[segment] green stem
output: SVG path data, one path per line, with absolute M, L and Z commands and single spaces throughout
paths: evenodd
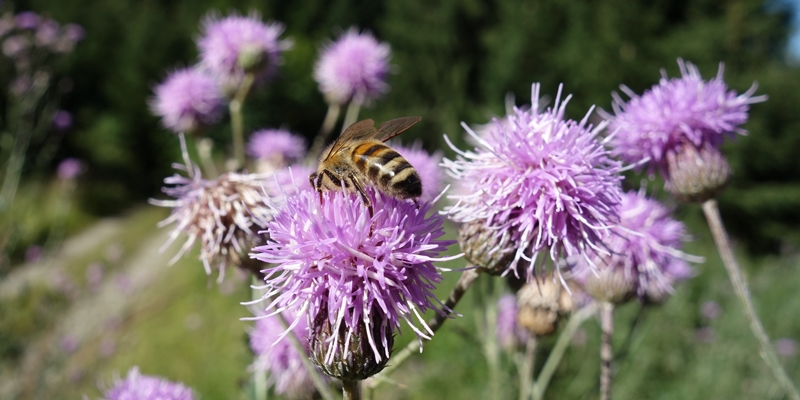
M 360 400 L 361 398 L 359 380 L 343 380 L 343 400 Z
M 612 369 L 613 351 L 612 342 L 614 326 L 613 323 L 613 304 L 605 302 L 601 304 L 601 347 L 600 351 L 601 365 L 600 388 L 600 400 L 610 400 L 611 396 L 612 374 Z
M 235 170 L 243 167 L 245 163 L 244 142 L 244 128 L 242 111 L 244 102 L 251 88 L 254 81 L 254 75 L 251 73 L 246 73 L 234 97 L 229 104 L 229 109 L 231 117 L 232 134 L 233 138 L 234 155 L 236 162 Z
M 440 328 L 450 315 L 454 314 L 454 309 L 465 293 L 478 277 L 480 273 L 478 268 L 473 268 L 463 272 L 456 285 L 451 292 L 448 298 L 444 304 L 446 315 L 438 313 L 427 324 L 431 331 L 435 333 Z M 413 354 L 420 351 L 420 340 L 412 340 L 408 345 L 390 358 L 391 363 L 372 379 L 369 384 L 371 388 L 375 388 L 385 381 L 384 377 L 388 376 Z
M 595 314 L 597 310 L 597 304 L 591 303 L 573 314 L 557 340 L 544 365 L 534 386 L 533 393 L 533 399 L 538 400 L 542 399 L 544 393 L 549 385 L 551 379 L 574 335 L 577 330 L 584 322 Z
M 344 122 L 342 127 L 342 131 L 357 121 L 358 115 L 364 99 L 363 95 L 356 94 L 351 101 L 348 106 L 346 113 Z
M 533 375 L 534 373 L 536 348 L 538 343 L 537 337 L 534 335 L 530 335 L 526 344 L 525 357 L 522 366 L 519 371 L 520 385 L 519 400 L 525 400 L 529 399 L 534 390 L 535 384 Z
M 704 202 L 702 207 L 720 255 L 728 274 L 735 292 L 742 304 L 752 332 L 757 341 L 760 348 L 760 355 L 769 368 L 776 379 L 782 387 L 788 397 L 794 400 L 800 400 L 800 395 L 797 389 L 781 365 L 768 336 L 754 308 L 749 290 L 740 268 L 735 258 L 717 206 L 716 200 L 712 199 Z
M 341 110 L 340 105 L 331 103 L 326 114 L 323 124 L 308 153 L 307 160 L 308 164 L 318 161 L 338 118 Z

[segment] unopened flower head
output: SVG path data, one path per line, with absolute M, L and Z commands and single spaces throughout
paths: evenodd
M 621 90 L 631 98 L 627 102 L 615 93 L 614 115 L 603 115 L 610 121 L 609 130 L 612 134 L 610 143 L 613 148 L 612 153 L 627 163 L 641 166 L 648 165 L 650 171 L 658 170 L 666 180 L 670 179 L 667 164 L 668 154 L 680 150 L 680 146 L 691 145 L 698 149 L 708 146 L 718 148 L 726 137 L 747 133 L 739 127 L 747 121 L 750 104 L 766 101 L 766 96 L 753 96 L 757 88 L 755 84 L 747 91 L 739 96 L 734 90 L 729 90 L 723 79 L 723 65 L 720 64 L 717 76 L 707 81 L 703 80 L 696 66 L 678 59 L 682 77 L 669 79 L 663 70 L 660 82 L 640 96 L 624 85 Z
M 255 132 L 251 135 L 247 147 L 247 151 L 250 156 L 258 160 L 267 162 L 277 168 L 285 166 L 300 160 L 305 156 L 306 150 L 306 142 L 304 138 L 283 129 L 263 129 Z
M 312 397 L 316 389 L 301 359 L 308 358 L 308 332 L 306 319 L 300 318 L 292 330 L 305 350 L 304 354 L 299 354 L 292 345 L 288 338 L 284 336 L 285 330 L 275 315 L 261 317 L 256 320 L 254 329 L 250 333 L 250 345 L 256 356 L 254 367 L 258 370 L 266 371 L 269 377 L 269 384 L 274 386 L 275 393 L 291 399 L 303 399 Z M 292 321 L 297 318 L 289 312 L 283 312 L 286 321 Z
M 420 315 L 430 308 L 442 312 L 432 290 L 442 277 L 433 263 L 453 259 L 439 254 L 454 242 L 440 239 L 444 234 L 442 217 L 435 215 L 426 216 L 432 206 L 425 202 L 419 204 L 384 196 L 369 188 L 365 189 L 374 209 L 373 217 L 357 194 L 336 191 L 319 194 L 315 191 L 301 191 L 287 199 L 268 226 L 270 239 L 266 245 L 255 248 L 252 257 L 275 266 L 267 266 L 266 293 L 263 299 L 274 298 L 269 308 L 294 310 L 300 315 L 307 314 L 312 338 L 312 359 L 324 372 L 341 379 L 362 379 L 381 370 L 390 356 L 394 330 L 399 328 L 401 320 L 406 320 L 419 338 L 430 338 L 432 334 Z
M 290 48 L 292 44 L 290 40 L 281 40 L 280 36 L 284 30 L 283 24 L 274 22 L 264 23 L 258 14 L 252 13 L 247 16 L 231 15 L 225 17 L 212 13 L 203 20 L 201 37 L 197 41 L 200 52 L 201 63 L 216 75 L 226 80 L 233 79 L 240 79 L 244 72 L 254 73 L 257 79 L 269 78 L 276 73 L 278 67 L 282 62 L 282 52 Z
M 593 127 L 587 123 L 591 110 L 581 122 L 565 119 L 564 112 L 571 95 L 561 102 L 561 85 L 553 107 L 539 112 L 539 85 L 534 83 L 531 110 L 516 109 L 502 122 L 498 120 L 482 139 L 463 123 L 462 125 L 481 145 L 472 151 L 462 151 L 449 144 L 460 156 L 455 160 L 445 159 L 443 163 L 461 187 L 454 196 L 449 196 L 456 204 L 448 209 L 449 218 L 461 223 L 482 222 L 499 237 L 496 241 L 513 247 L 495 251 L 515 253 L 507 269 L 514 272 L 521 258 L 528 262 L 528 278 L 533 277 L 539 252 L 546 252 L 553 261 L 576 254 L 599 245 L 617 219 L 615 206 L 619 203 L 620 164 L 610 158 L 597 136 L 606 123 Z
M 190 388 L 180 383 L 175 383 L 159 377 L 140 374 L 138 367 L 134 367 L 129 371 L 127 376 L 124 380 L 120 380 L 115 383 L 113 387 L 105 391 L 104 396 L 104 400 L 192 400 L 196 398 Z
M 189 177 L 176 174 L 164 180 L 168 186 L 162 190 L 175 200 L 150 200 L 153 205 L 173 208 L 171 215 L 160 223 L 159 227 L 175 224 L 163 249 L 169 246 L 183 233 L 188 238 L 171 262 L 175 262 L 199 240 L 201 244 L 200 258 L 207 273 L 211 275 L 212 269 L 218 269 L 220 282 L 224 277 L 225 269 L 228 265 L 241 266 L 243 256 L 254 246 L 263 242 L 264 238 L 256 232 L 265 228 L 267 222 L 271 219 L 272 211 L 263 203 L 261 183 L 267 176 L 230 173 L 224 174 L 213 180 L 202 179 L 199 168 L 193 167 Z M 187 170 L 185 166 L 179 165 L 175 168 Z
M 430 201 L 438 197 L 443 188 L 443 180 L 444 169 L 439 165 L 443 157 L 443 152 L 437 151 L 432 154 L 423 149 L 420 143 L 418 142 L 409 147 L 394 144 L 390 146 L 402 156 L 412 165 L 419 175 L 423 191 L 420 200 L 425 201 Z
M 391 46 L 384 42 L 380 42 L 368 32 L 361 33 L 355 28 L 351 28 L 336 41 L 324 47 L 314 69 L 314 78 L 319 84 L 320 90 L 329 102 L 335 104 L 344 104 L 359 96 L 362 101 L 369 101 L 377 98 L 389 90 L 385 79 L 390 71 L 389 61 L 391 54 Z
M 575 271 L 576 279 L 586 285 L 598 277 L 602 279 L 608 278 L 606 284 L 596 281 L 597 291 L 587 287 L 587 292 L 597 298 L 599 292 L 605 292 L 619 301 L 625 301 L 628 296 L 623 294 L 616 296 L 606 286 L 624 281 L 630 284 L 631 295 L 636 294 L 641 298 L 666 296 L 674 291 L 673 286 L 676 282 L 687 279 L 691 276 L 692 272 L 689 262 L 698 262 L 703 259 L 681 252 L 682 245 L 688 238 L 685 227 L 682 222 L 672 218 L 669 210 L 663 205 L 639 192 L 627 192 L 622 195 L 622 201 L 619 206 L 620 224 L 613 229 L 613 233 L 605 242 L 606 251 L 601 252 L 590 250 L 586 258 L 577 263 Z M 594 267 L 600 270 L 598 274 Z
M 182 132 L 191 133 L 205 126 L 217 122 L 221 116 L 224 98 L 221 90 L 216 80 L 201 69 L 191 68 L 176 71 L 154 89 L 155 95 L 150 105 L 153 113 L 162 118 L 162 124 L 167 128 L 177 133 Z

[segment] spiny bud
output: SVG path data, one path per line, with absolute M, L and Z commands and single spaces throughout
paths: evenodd
M 675 152 L 670 152 L 667 156 L 667 162 L 669 177 L 667 188 L 671 193 L 681 200 L 689 202 L 703 202 L 716 196 L 728 183 L 731 173 L 729 165 L 725 158 L 719 150 L 713 146 L 708 144 L 699 149 L 691 144 L 684 144 Z
M 571 312 L 573 305 L 573 300 L 570 294 L 563 286 L 561 282 L 555 281 L 553 276 L 542 276 L 534 277 L 532 282 L 527 283 L 517 294 L 517 304 L 519 309 L 517 316 L 518 323 L 532 334 L 538 336 L 546 336 L 554 333 L 561 315 Z
M 584 284 L 585 291 L 596 300 L 613 304 L 622 304 L 630 300 L 636 294 L 637 284 L 637 280 L 633 273 L 619 268 L 600 268 L 599 270 L 589 273 Z
M 320 312 L 311 328 L 309 342 L 312 362 L 327 375 L 334 378 L 353 381 L 366 379 L 380 372 L 387 364 L 393 345 L 394 338 L 391 327 L 377 320 L 381 318 L 379 313 L 372 312 L 373 322 L 370 326 L 373 331 L 367 332 L 365 325 L 360 322 L 356 330 L 347 329 L 343 322 L 334 333 L 335 328 L 327 318 L 328 312 Z M 375 350 L 370 343 L 370 338 L 383 338 L 387 341 L 374 340 Z
M 468 261 L 491 275 L 500 275 L 505 272 L 514 259 L 518 244 L 511 239 L 511 235 L 504 234 L 503 231 L 488 229 L 483 221 L 475 221 L 463 223 L 459 229 L 458 241 L 465 257 Z

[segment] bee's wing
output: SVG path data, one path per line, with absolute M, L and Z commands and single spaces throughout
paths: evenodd
M 341 133 L 332 146 L 326 158 L 326 160 L 331 157 L 331 155 L 338 153 L 347 143 L 354 141 L 366 139 L 373 137 L 376 133 L 374 126 L 374 121 L 371 119 L 367 119 L 355 123 L 351 125 Z
M 410 128 L 421 120 L 421 117 L 403 117 L 390 120 L 385 122 L 380 125 L 374 138 L 375 139 L 385 142 L 394 137 L 402 133 Z

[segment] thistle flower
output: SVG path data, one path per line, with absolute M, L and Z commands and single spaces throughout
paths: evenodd
M 73 118 L 70 113 L 64 110 L 58 110 L 53 117 L 53 124 L 54 128 L 58 131 L 64 131 L 71 127 L 73 122 Z
M 25 11 L 21 12 L 15 16 L 15 24 L 18 29 L 35 29 L 39 26 L 41 19 L 39 15 L 33 12 Z
M 429 339 L 432 334 L 420 315 L 430 308 L 442 312 L 432 290 L 442 278 L 433 263 L 455 258 L 438 255 L 454 242 L 440 239 L 444 234 L 442 216 L 426 216 L 431 207 L 429 203 L 414 203 L 383 196 L 370 188 L 365 188 L 374 208 L 373 217 L 357 194 L 336 191 L 319 194 L 314 191 L 301 191 L 287 199 L 268 226 L 271 240 L 265 245 L 255 248 L 252 257 L 275 266 L 266 266 L 266 292 L 264 299 L 274 298 L 269 307 L 277 312 L 289 309 L 308 317 L 312 359 L 324 372 L 336 378 L 350 380 L 363 379 L 381 370 L 389 359 L 393 342 L 393 330 L 399 328 L 401 319 L 407 321 L 419 338 Z M 421 328 L 413 323 L 416 316 Z
M 409 147 L 393 144 L 392 147 L 395 150 L 409 162 L 419 174 L 423 191 L 420 200 L 425 201 L 430 201 L 437 197 L 442 192 L 443 178 L 443 170 L 439 165 L 443 158 L 443 154 L 440 150 L 431 154 L 424 150 L 419 142 L 417 142 Z
M 225 79 L 238 79 L 243 72 L 251 72 L 255 74 L 257 79 L 268 78 L 275 74 L 277 68 L 283 61 L 281 56 L 282 52 L 291 48 L 292 44 L 290 40 L 279 40 L 280 35 L 284 32 L 284 26 L 279 23 L 263 23 L 259 14 L 253 13 L 247 16 L 231 15 L 225 17 L 212 13 L 205 18 L 202 25 L 203 34 L 197 41 L 200 53 L 201 63 L 216 75 Z
M 266 162 L 276 168 L 280 168 L 300 160 L 304 157 L 306 150 L 306 142 L 304 138 L 282 129 L 263 129 L 255 132 L 251 135 L 247 147 L 247 153 L 252 157 L 260 161 Z
M 498 311 L 496 325 L 496 336 L 501 348 L 508 351 L 514 350 L 522 344 L 526 343 L 529 338 L 529 334 L 517 324 L 517 318 L 518 310 L 516 297 L 512 294 L 505 294 L 498 299 L 497 304 Z
M 200 258 L 208 275 L 214 269 L 220 270 L 219 281 L 223 280 L 226 267 L 230 265 L 242 266 L 242 257 L 249 249 L 263 241 L 263 237 L 256 233 L 266 227 L 266 222 L 271 219 L 272 212 L 261 199 L 261 183 L 266 177 L 262 175 L 228 173 L 211 180 L 201 178 L 200 169 L 192 165 L 193 171 L 188 178 L 177 174 L 163 180 L 169 186 L 161 190 L 176 200 L 149 200 L 152 205 L 173 208 L 170 216 L 159 223 L 159 227 L 175 224 L 162 250 L 171 245 L 183 232 L 188 238 L 170 264 L 175 262 L 199 240 L 201 244 Z M 188 171 L 187 166 L 177 165 L 177 169 Z
M 115 383 L 113 387 L 105 391 L 104 396 L 104 400 L 191 400 L 195 399 L 191 389 L 181 383 L 174 383 L 159 377 L 140 374 L 138 367 L 134 367 L 129 371 L 127 376 L 124 380 L 120 380 Z
M 723 64 L 720 64 L 716 78 L 707 81 L 703 80 L 696 66 L 679 58 L 678 62 L 682 77 L 669 79 L 663 70 L 660 82 L 640 96 L 624 85 L 620 89 L 631 98 L 627 102 L 614 93 L 613 115 L 602 113 L 610 123 L 612 153 L 628 163 L 640 166 L 647 165 L 650 172 L 658 170 L 669 184 L 672 177 L 668 163 L 670 154 L 680 153 L 685 145 L 699 150 L 705 148 L 719 149 L 725 138 L 747 133 L 739 127 L 747 121 L 749 105 L 767 100 L 765 96 L 753 96 L 757 88 L 756 83 L 747 91 L 740 95 L 729 89 L 723 80 Z
M 150 104 L 153 113 L 162 118 L 162 124 L 167 128 L 177 133 L 183 132 L 192 133 L 204 126 L 212 124 L 219 120 L 223 106 L 223 95 L 215 79 L 201 70 L 196 68 L 175 71 L 162 83 L 155 88 L 155 96 Z
M 78 160 L 74 158 L 67 158 L 62 161 L 58 166 L 57 170 L 57 174 L 60 179 L 68 181 L 73 180 L 83 171 L 83 164 Z
M 503 244 L 503 248 L 494 247 L 494 252 L 509 252 L 515 254 L 505 271 L 515 271 L 520 258 L 528 262 L 528 279 L 534 275 L 536 261 L 540 252 L 547 252 L 551 260 L 580 254 L 588 249 L 597 248 L 617 219 L 615 207 L 619 201 L 620 164 L 612 160 L 596 137 L 607 123 L 593 127 L 587 123 L 591 110 L 581 122 L 565 119 L 564 112 L 571 95 L 562 102 L 560 86 L 554 107 L 539 112 L 539 84 L 534 84 L 531 110 L 516 109 L 503 121 L 495 120 L 493 128 L 482 139 L 465 124 L 464 128 L 481 145 L 473 151 L 462 151 L 447 141 L 460 156 L 455 160 L 444 159 L 443 164 L 462 187 L 457 195 L 447 196 L 457 203 L 446 210 L 450 218 L 461 223 L 480 222 L 497 237 L 493 241 Z
M 389 90 L 386 80 L 390 67 L 389 61 L 391 54 L 390 45 L 384 42 L 379 42 L 368 32 L 361 33 L 355 28 L 351 28 L 336 41 L 324 47 L 317 62 L 314 67 L 314 79 L 318 82 L 320 90 L 325 96 L 329 103 L 338 104 L 345 104 L 358 96 L 363 102 L 376 99 Z
M 267 177 L 263 182 L 265 193 L 272 198 L 272 202 L 281 207 L 286 197 L 293 195 L 299 191 L 314 190 L 309 179 L 309 175 L 317 170 L 316 169 L 302 164 L 294 164 L 294 165 L 269 172 Z
M 305 349 L 305 353 L 301 355 L 296 351 L 287 338 L 283 337 L 284 329 L 275 316 L 265 316 L 256 320 L 254 329 L 250 333 L 250 345 L 256 356 L 254 366 L 267 372 L 269 376 L 269 384 L 274 386 L 275 393 L 292 399 L 311 398 L 315 390 L 314 385 L 300 357 L 308 358 L 308 329 L 305 319 L 299 319 L 297 325 L 292 329 Z M 288 320 L 295 320 L 296 316 L 284 311 L 284 317 Z
M 672 218 L 668 209 L 655 200 L 645 197 L 643 193 L 633 192 L 625 192 L 619 206 L 620 220 L 619 225 L 613 229 L 613 235 L 606 240 L 605 245 L 611 254 L 589 250 L 588 257 L 600 272 L 593 271 L 586 260 L 581 260 L 575 267 L 576 279 L 583 284 L 590 295 L 601 300 L 616 303 L 624 302 L 634 294 L 642 298 L 648 296 L 657 301 L 661 301 L 674 290 L 673 286 L 676 282 L 687 279 L 691 276 L 691 268 L 688 262 L 699 262 L 703 259 L 683 253 L 680 249 L 687 238 L 687 234 L 683 223 Z

